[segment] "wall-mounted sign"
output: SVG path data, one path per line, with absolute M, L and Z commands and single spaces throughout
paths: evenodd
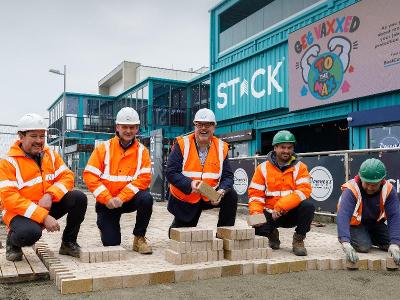
M 218 135 L 219 138 L 224 141 L 228 143 L 235 142 L 246 141 L 253 140 L 255 133 L 253 129 L 249 130 L 245 130 L 237 131 L 230 133 L 226 134 L 222 134 Z
M 291 111 L 352 99 L 398 89 L 400 88 L 400 82 L 398 76 L 400 69 L 400 18 L 398 13 L 400 9 L 400 0 L 363 0 L 336 13 L 318 21 L 289 35 L 289 80 L 290 84 L 289 105 Z

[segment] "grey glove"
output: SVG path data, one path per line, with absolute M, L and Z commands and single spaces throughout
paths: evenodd
M 346 259 L 351 262 L 354 263 L 356 263 L 359 259 L 357 254 L 355 250 L 351 245 L 349 242 L 343 242 L 342 244 L 342 248 L 346 256 Z
M 400 250 L 399 246 L 395 244 L 391 244 L 388 249 L 388 253 L 390 257 L 391 256 L 396 264 L 399 265 L 400 263 Z

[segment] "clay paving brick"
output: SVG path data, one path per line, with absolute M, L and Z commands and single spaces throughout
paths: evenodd
M 386 259 L 381 259 L 381 270 L 387 270 L 387 263 Z
M 223 249 L 226 250 L 235 250 L 234 242 L 236 241 L 228 239 L 223 239 Z
M 217 238 L 233 240 L 237 239 L 236 238 L 236 228 L 232 226 L 230 227 L 218 227 L 217 230 Z
M 225 256 L 224 258 L 224 250 L 219 250 L 217 251 L 218 253 L 218 261 L 224 260 Z
M 386 266 L 387 270 L 395 270 L 399 269 L 399 267 L 394 261 L 392 257 L 388 257 L 387 259 L 386 257 Z
M 288 273 L 289 271 L 289 263 L 287 262 L 282 262 L 270 261 L 272 262 L 267 262 L 267 274 L 277 274 Z
M 197 275 L 194 269 L 188 269 L 186 270 L 175 270 L 175 283 L 182 282 L 194 281 L 198 279 L 196 276 Z
M 250 262 L 244 262 L 246 263 L 242 263 L 242 275 L 249 275 L 254 274 L 254 263 Z
M 306 271 L 307 269 L 307 262 L 304 260 L 301 260 L 297 261 L 293 261 L 289 262 L 289 268 L 290 272 L 295 272 Z
M 173 283 L 175 279 L 175 272 L 173 271 L 158 271 L 160 272 L 156 272 L 150 273 L 150 279 L 149 281 L 150 285 L 155 284 Z
M 207 252 L 207 261 L 217 261 L 218 259 L 218 253 L 215 249 L 215 251 L 210 250 L 208 251 Z
M 177 241 L 183 242 L 187 241 L 191 241 L 192 235 L 191 230 L 190 232 L 188 228 L 171 228 L 170 233 L 170 238 Z
M 96 276 L 93 276 L 93 291 L 100 291 L 109 289 L 122 288 L 123 286 L 123 281 L 122 276 L 107 276 L 100 275 Z
M 171 240 L 168 241 L 168 248 L 178 253 L 186 253 L 186 242 L 179 242 L 171 239 Z
M 333 270 L 343 270 L 344 268 L 343 263 L 343 259 L 341 258 L 331 258 L 330 261 L 330 269 Z
M 368 259 L 359 259 L 358 264 L 359 270 L 368 270 Z
M 380 270 L 381 268 L 381 260 L 379 259 L 368 259 L 368 269 L 370 270 L 377 271 L 375 270 Z
M 81 249 L 80 252 L 80 260 L 85 263 L 89 263 L 89 250 L 87 249 Z
M 93 282 L 92 278 L 80 278 L 74 277 L 76 278 L 69 278 L 61 279 L 61 294 L 81 293 L 88 292 L 92 291 L 93 287 Z
M 61 288 L 61 280 L 64 279 L 71 278 L 75 278 L 75 277 L 72 272 L 68 271 L 64 272 L 60 272 L 56 274 L 55 280 L 57 289 L 60 290 Z
M 267 273 L 268 268 L 267 263 L 268 262 L 254 262 L 254 274 L 260 274 Z
M 184 262 L 182 262 L 182 258 L 183 254 L 181 254 L 169 249 L 166 249 L 165 252 L 165 257 L 166 261 L 176 265 L 180 265 Z
M 238 260 L 242 260 L 243 258 L 243 254 L 241 250 L 224 250 L 224 258 L 230 260 L 234 260 L 234 261 Z
M 345 268 L 349 270 L 358 270 L 359 268 L 359 264 L 358 262 L 354 263 L 351 262 L 347 260 L 345 262 Z
M 195 276 L 200 280 L 209 279 L 220 278 L 222 273 L 222 267 L 220 266 L 201 266 L 195 269 Z
M 315 259 L 307 259 L 307 270 L 316 270 L 317 268 L 317 260 Z
M 247 222 L 249 226 L 252 226 L 260 224 L 266 223 L 266 218 L 264 214 L 255 214 L 247 216 Z
M 238 276 L 242 274 L 242 265 L 240 264 L 233 264 L 235 265 L 230 265 L 222 266 L 221 275 L 221 277 L 234 276 Z
M 141 274 L 137 274 L 123 275 L 122 278 L 122 284 L 123 288 L 130 288 L 144 286 L 149 285 L 150 280 L 150 276 L 148 273 L 145 273 Z
M 329 270 L 330 268 L 330 260 L 327 258 L 318 258 L 317 261 L 317 270 Z

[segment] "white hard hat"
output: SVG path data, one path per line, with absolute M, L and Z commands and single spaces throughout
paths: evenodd
M 206 108 L 202 108 L 196 112 L 193 122 L 212 122 L 216 125 L 217 124 L 216 120 L 215 115 L 211 110 Z
M 36 130 L 47 130 L 47 126 L 46 122 L 43 117 L 35 113 L 28 113 L 23 116 L 18 122 L 18 131 L 25 132 L 25 131 Z
M 124 107 L 117 113 L 116 122 L 116 124 L 127 125 L 139 125 L 140 123 L 139 116 L 135 109 L 134 109 L 130 107 Z

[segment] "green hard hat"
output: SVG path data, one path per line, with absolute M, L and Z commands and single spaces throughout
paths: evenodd
M 378 183 L 383 180 L 386 176 L 386 170 L 385 166 L 382 161 L 378 160 L 380 159 L 371 158 L 364 161 L 361 165 L 359 171 L 359 175 L 360 179 L 364 182 L 371 183 Z
M 277 132 L 273 138 L 272 145 L 273 146 L 277 144 L 284 143 L 296 143 L 296 140 L 293 134 L 290 132 L 286 130 L 282 130 L 282 131 Z

